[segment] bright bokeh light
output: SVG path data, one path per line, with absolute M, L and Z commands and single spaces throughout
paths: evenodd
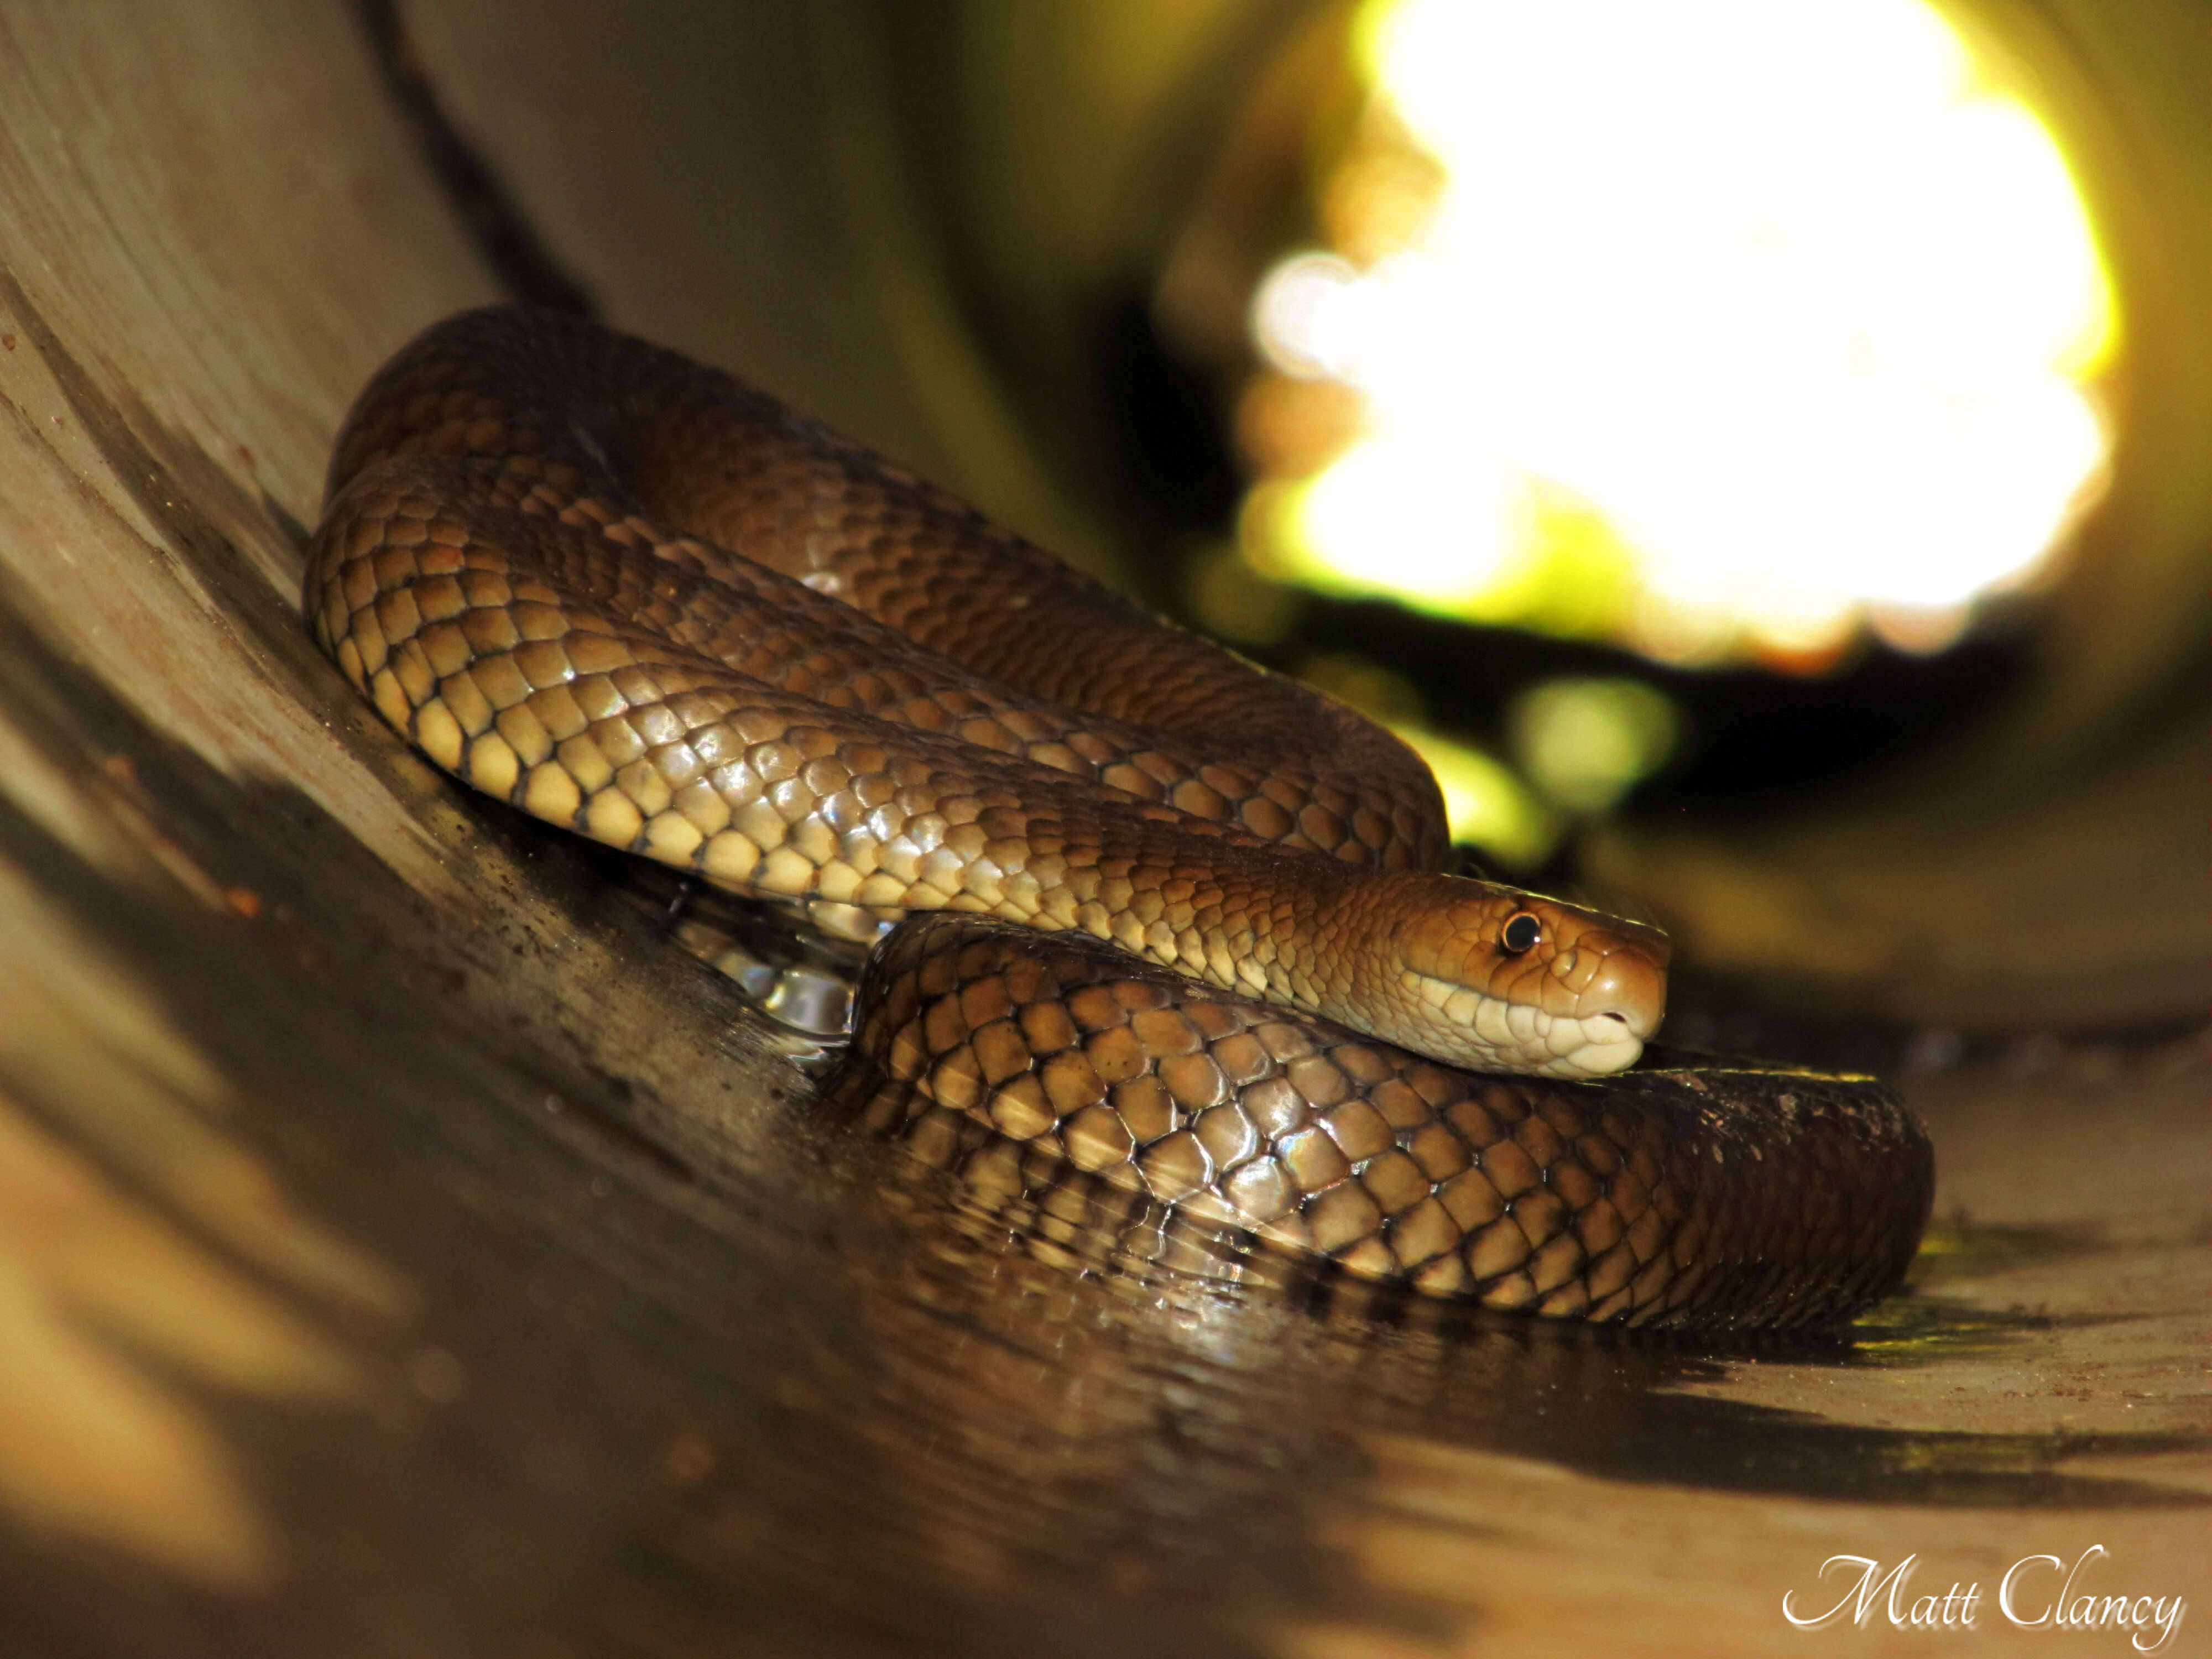
M 1510 868 L 1526 869 L 1539 864 L 1556 843 L 1558 827 L 1552 814 L 1511 769 L 1490 755 L 1415 725 L 1394 725 L 1391 729 L 1429 765 L 1443 796 L 1453 842 L 1474 847 Z
M 1602 812 L 1670 758 L 1679 738 L 1674 707 L 1662 693 L 1643 681 L 1626 678 L 1565 678 L 1541 682 L 1518 695 L 1506 714 L 1513 751 L 1522 769 L 1549 799 L 1572 811 Z
M 2101 482 L 2108 436 L 2089 383 L 2108 361 L 2117 331 L 2109 289 L 2079 195 L 2051 137 L 2027 108 L 1984 80 L 1952 27 L 1917 0 L 1393 0 L 1368 5 L 1356 33 L 1375 104 L 1323 206 L 1336 250 L 1286 260 L 1256 296 L 1254 325 L 1279 380 L 1352 386 L 1364 408 L 1317 472 L 1263 481 L 1246 513 L 1244 544 L 1261 571 L 1330 589 L 1389 593 L 1444 614 L 1610 635 L 1670 660 L 1712 660 L 1747 653 L 1808 665 L 1832 659 L 1863 624 L 1915 650 L 1954 639 L 1978 595 L 2023 582 Z

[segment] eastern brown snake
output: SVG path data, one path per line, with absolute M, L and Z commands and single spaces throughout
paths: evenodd
M 944 493 L 724 375 L 593 324 L 498 307 L 451 318 L 409 344 L 363 392 L 339 441 L 304 593 L 310 624 L 349 681 L 437 766 L 545 820 L 756 896 L 833 902 L 883 919 L 928 911 L 881 946 L 863 986 L 853 1051 L 829 1090 L 887 1130 L 1017 1140 L 1091 1176 L 1369 1277 L 1555 1316 L 1705 1325 L 1830 1323 L 1895 1288 L 1925 1221 L 1933 1169 L 1924 1133 L 1890 1092 L 1866 1080 L 1714 1066 L 1629 1071 L 1663 1009 L 1665 941 L 1647 927 L 1435 870 L 1449 852 L 1434 782 L 1398 741 L 1334 702 L 1154 620 Z

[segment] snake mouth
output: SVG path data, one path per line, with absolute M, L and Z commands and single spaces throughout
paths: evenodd
M 1629 1068 L 1640 1057 L 1648 1033 L 1632 1030 L 1626 1015 L 1610 1011 L 1581 1018 L 1558 1022 L 1553 1038 L 1555 1050 L 1560 1037 L 1579 1037 L 1579 1042 L 1557 1054 L 1552 1063 L 1539 1069 L 1546 1075 L 1561 1078 L 1584 1079 L 1610 1075 Z
M 1476 1068 L 1529 1073 L 1564 1079 L 1580 1079 L 1614 1074 L 1633 1065 L 1658 1023 L 1656 1017 L 1639 1017 L 1641 1010 L 1605 1006 L 1589 1012 L 1554 1012 L 1528 1002 L 1511 1000 L 1433 975 L 1408 970 L 1401 981 L 1411 995 L 1432 1013 L 1449 1034 L 1423 1046 L 1453 1052 L 1437 1055 Z

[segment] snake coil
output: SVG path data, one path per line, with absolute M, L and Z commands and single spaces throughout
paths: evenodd
M 1933 1160 L 1923 1130 L 1891 1091 L 1869 1080 L 1694 1065 L 1632 1070 L 1663 1012 L 1665 940 L 1651 930 L 1536 896 L 1437 872 L 1449 850 L 1434 781 L 1398 741 L 1332 701 L 1156 621 L 937 489 L 723 374 L 594 324 L 504 307 L 450 318 L 407 345 L 362 392 L 338 441 L 303 598 L 311 627 L 344 674 L 404 738 L 445 770 L 545 820 L 751 895 L 806 902 L 860 927 L 914 916 L 878 951 L 862 985 L 854 1045 L 829 1090 L 888 1132 L 1010 1139 L 1089 1177 L 1377 1279 L 1553 1316 L 1662 1323 L 1803 1325 L 1843 1319 L 1898 1285 L 1928 1216 Z

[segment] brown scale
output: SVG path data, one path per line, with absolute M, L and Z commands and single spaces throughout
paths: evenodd
M 972 708 L 965 739 L 1098 779 L 1119 790 L 1249 828 L 1258 837 L 1386 868 L 1437 868 L 1449 849 L 1440 798 L 1428 770 L 1401 743 L 1319 692 L 1258 670 L 1198 637 L 1176 631 L 948 495 L 735 381 L 672 354 L 556 316 L 500 310 L 456 318 L 413 344 L 362 394 L 333 460 L 332 491 L 391 457 L 481 458 L 478 465 L 420 473 L 425 501 L 568 513 L 598 533 L 626 520 L 657 560 L 744 592 L 838 647 L 823 659 L 822 678 L 848 680 L 873 661 L 902 659 L 945 712 L 915 714 L 926 730 L 953 730 Z M 669 587 L 667 604 L 695 603 L 700 588 Z M 711 655 L 718 647 L 696 628 L 683 641 Z M 1091 715 L 1073 733 L 1056 730 L 1073 710 Z M 778 594 L 768 572 L 806 580 Z M 757 672 L 759 644 L 748 641 L 746 672 Z M 987 715 L 1024 711 L 994 731 Z M 699 540 L 669 537 L 660 526 L 681 526 Z M 1235 732 L 1237 753 L 1224 757 L 1222 732 Z

